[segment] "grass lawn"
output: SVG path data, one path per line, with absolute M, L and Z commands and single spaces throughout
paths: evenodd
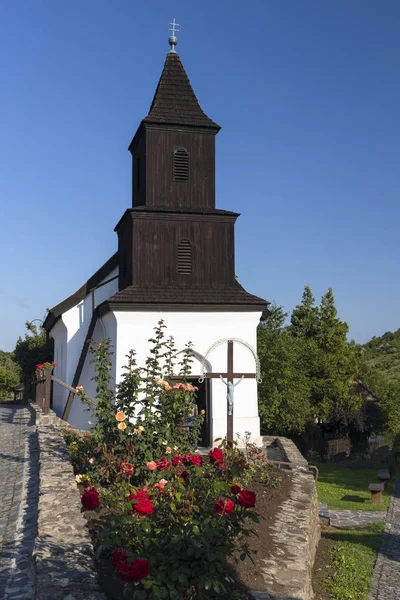
M 361 469 L 341 467 L 334 464 L 318 464 L 319 474 L 317 483 L 318 497 L 318 501 L 327 503 L 330 509 L 341 509 L 377 511 L 386 511 L 388 506 L 392 489 L 391 481 L 384 492 L 381 504 L 372 504 L 370 497 L 370 493 L 368 490 L 368 485 L 374 482 L 378 482 L 377 475 L 377 469 Z
M 331 600 L 367 600 L 369 588 L 375 562 L 383 531 L 383 524 L 373 524 L 368 527 L 329 532 L 325 533 L 324 537 L 335 542 L 331 550 L 329 566 L 331 573 L 324 584 L 328 590 Z
M 360 527 L 338 531 L 330 528 L 323 532 L 320 544 L 318 548 L 317 558 L 313 574 L 313 584 L 316 600 L 367 600 L 370 585 L 375 562 L 382 536 L 383 528 L 383 523 L 376 523 L 367 527 Z

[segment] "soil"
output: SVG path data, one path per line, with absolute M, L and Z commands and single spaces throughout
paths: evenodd
M 329 539 L 324 536 L 324 532 L 328 532 L 329 528 L 323 528 L 321 538 L 318 546 L 312 574 L 312 585 L 314 593 L 314 600 L 329 600 L 330 596 L 324 584 L 334 573 L 334 569 L 329 566 L 330 562 L 330 553 L 335 543 L 334 541 Z
M 267 591 L 261 571 L 264 559 L 268 559 L 273 548 L 273 540 L 270 527 L 274 522 L 276 513 L 282 503 L 288 496 L 292 486 L 292 482 L 290 473 L 286 471 L 280 471 L 281 480 L 277 488 L 269 487 L 260 482 L 254 482 L 247 487 L 257 493 L 257 499 L 256 508 L 260 518 L 259 524 L 251 523 L 251 528 L 257 535 L 249 537 L 249 546 L 251 551 L 252 561 L 248 558 L 235 564 L 234 568 L 239 579 L 249 589 L 260 591 Z
M 277 487 L 268 487 L 263 483 L 256 481 L 248 485 L 248 488 L 255 492 L 257 496 L 256 509 L 260 519 L 259 524 L 249 521 L 249 527 L 257 534 L 249 537 L 248 541 L 252 559 L 247 558 L 243 561 L 230 559 L 228 561 L 229 576 L 237 581 L 232 583 L 231 592 L 225 600 L 230 600 L 233 590 L 243 590 L 250 589 L 267 592 L 261 572 L 263 560 L 268 559 L 273 548 L 273 541 L 270 528 L 274 522 L 276 513 L 284 499 L 289 495 L 292 484 L 290 471 L 279 471 L 280 480 Z M 101 587 L 109 600 L 121 600 L 123 596 L 123 585 L 115 575 L 109 560 L 103 558 L 97 562 L 97 569 L 99 573 Z M 92 513 L 86 513 L 90 532 L 95 544 L 99 539 L 99 525 L 101 525 L 101 515 L 96 515 Z M 324 600 L 329 597 L 320 596 L 317 600 Z

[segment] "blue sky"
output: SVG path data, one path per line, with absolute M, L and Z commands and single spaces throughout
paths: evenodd
M 174 16 L 181 25 L 178 50 L 204 111 L 223 127 L 217 138 L 217 207 L 242 212 L 236 226 L 236 270 L 240 281 L 247 290 L 291 309 L 300 301 L 305 282 L 310 285 L 318 300 L 330 285 L 334 290 L 340 317 L 350 323 L 350 336 L 361 342 L 400 326 L 399 230 L 400 150 L 400 3 L 396 0 L 337 0 L 325 3 L 318 0 L 182 1 L 82 0 L 1 0 L 0 11 L 1 92 L 0 97 L 0 254 L 0 348 L 11 351 L 18 336 L 24 333 L 24 321 L 43 317 L 44 311 L 75 291 L 117 248 L 113 228 L 131 201 L 131 160 L 127 148 L 142 118 L 147 114 L 168 49 L 168 23 Z

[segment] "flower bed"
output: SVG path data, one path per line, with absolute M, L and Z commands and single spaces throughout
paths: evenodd
M 256 495 L 249 485 L 253 479 L 275 483 L 277 479 L 275 472 L 245 439 L 245 451 L 240 451 L 235 444 L 229 444 L 223 441 L 205 457 L 194 451 L 203 416 L 194 411 L 196 389 L 184 380 L 190 371 L 190 345 L 179 366 L 180 383 L 170 378 L 178 371 L 172 357 L 176 354 L 171 337 L 165 341 L 163 327 L 161 322 L 156 330 L 153 349 L 144 369 L 137 368 L 133 351 L 129 356 L 124 378 L 114 395 L 109 386 L 110 348 L 107 340 L 94 349 L 98 401 L 94 417 L 97 422 L 87 437 L 80 439 L 66 438 L 81 493 L 82 509 L 94 516 L 91 520 L 91 530 L 99 559 L 105 571 L 121 582 L 117 597 L 138 600 L 168 599 L 173 600 L 200 600 L 204 598 L 242 598 L 243 586 L 232 570 L 231 561 L 244 561 L 250 554 L 248 542 L 252 523 L 257 523 Z M 80 388 L 78 394 L 85 401 L 84 389 Z

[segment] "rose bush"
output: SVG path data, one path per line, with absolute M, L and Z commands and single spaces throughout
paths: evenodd
M 193 416 L 196 390 L 186 379 L 190 371 L 190 344 L 177 368 L 173 359 L 176 354 L 172 339 L 165 340 L 163 323 L 155 329 L 154 346 L 144 369 L 137 368 L 134 352 L 129 353 L 124 377 L 115 395 L 110 388 L 110 345 L 107 339 L 95 349 L 97 403 L 94 418 L 96 422 L 87 438 L 67 440 L 78 482 L 82 487 L 82 505 L 84 510 L 99 512 L 103 529 L 97 552 L 99 556 L 110 557 L 116 575 L 124 585 L 124 598 L 135 600 L 198 600 L 226 594 L 233 599 L 232 584 L 227 558 L 240 556 L 242 560 L 248 555 L 247 537 L 252 533 L 248 523 L 259 520 L 254 509 L 256 501 L 255 494 L 246 487 L 246 474 L 253 468 L 254 458 L 223 442 L 205 458 L 194 452 L 203 416 Z M 77 391 L 84 403 L 86 399 L 84 389 Z M 189 415 L 195 425 L 190 428 L 186 425 Z M 173 376 L 178 370 L 180 382 Z
M 119 548 L 131 553 L 131 560 L 144 556 L 150 565 L 149 575 L 140 582 L 127 578 L 126 555 L 123 555 L 123 567 L 115 567 L 116 573 L 125 583 L 125 597 L 150 599 L 163 598 L 189 599 L 206 598 L 223 593 L 230 589 L 225 577 L 228 571 L 226 558 L 238 553 L 244 558 L 248 553 L 246 538 L 246 520 L 257 520 L 257 515 L 252 509 L 255 504 L 255 494 L 226 480 L 224 474 L 224 452 L 218 454 L 219 462 L 209 462 L 198 467 L 192 459 L 197 455 L 175 455 L 171 461 L 160 459 L 161 469 L 147 470 L 147 484 L 128 496 L 120 514 L 113 515 L 112 525 L 103 536 L 103 548 L 110 551 Z M 108 510 L 112 508 L 115 499 L 109 497 L 104 507 Z

